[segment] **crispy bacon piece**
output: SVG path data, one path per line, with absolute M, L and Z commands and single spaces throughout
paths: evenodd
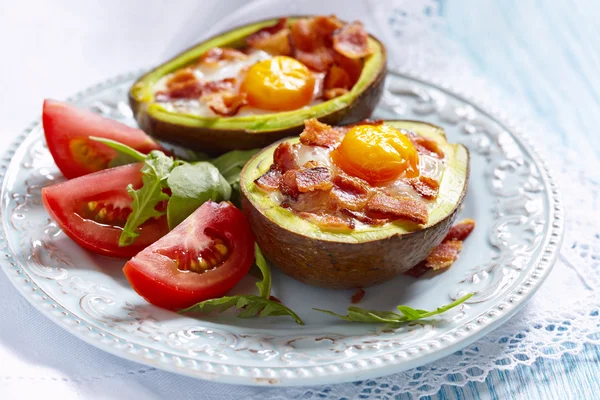
M 317 191 L 306 192 L 304 193 L 299 193 L 296 199 L 292 199 L 287 202 L 287 206 L 295 211 L 300 212 L 320 213 L 324 212 L 327 208 L 328 195 L 328 191 L 317 190 Z
M 411 185 L 415 190 L 418 193 L 423 197 L 430 200 L 436 198 L 438 194 L 439 188 L 439 182 L 433 178 L 426 176 L 422 175 L 416 178 L 412 178 L 408 180 Z
M 368 35 L 362 23 L 357 21 L 355 21 L 342 27 L 333 33 L 333 48 L 339 53 L 351 59 L 356 59 L 364 57 L 372 53 L 368 43 Z
M 341 67 L 334 64 L 328 71 L 325 77 L 324 82 L 324 89 L 328 90 L 337 88 L 348 89 L 352 86 L 350 81 L 350 77 L 347 71 Z
M 352 296 L 351 298 L 351 302 L 352 304 L 356 304 L 361 301 L 361 300 L 364 296 L 366 293 L 364 289 L 363 288 L 359 288 Z
M 209 50 L 201 56 L 198 61 L 198 64 L 204 64 L 202 66 L 215 67 L 222 61 L 245 60 L 248 56 L 242 52 L 238 50 L 231 48 L 222 48 L 216 47 Z
M 335 15 L 329 16 L 318 16 L 311 18 L 302 18 L 295 21 L 290 25 L 291 35 L 291 39 L 295 49 L 305 52 L 314 52 L 317 48 L 331 46 L 332 42 L 332 33 L 343 26 L 343 23 L 337 19 Z
M 158 101 L 181 98 L 198 98 L 201 94 L 201 84 L 191 68 L 184 68 L 175 72 L 166 82 L 167 90 L 157 92 L 155 96 Z
M 415 134 L 409 131 L 407 135 L 417 150 L 418 152 L 431 155 L 434 155 L 441 159 L 445 156 L 443 151 L 435 140 L 421 136 Z
M 246 43 L 251 47 L 268 52 L 273 55 L 283 55 L 288 56 L 292 54 L 292 48 L 290 42 L 290 29 L 287 28 L 287 18 L 282 18 L 274 25 L 266 27 L 250 35 L 246 39 Z
M 334 57 L 333 52 L 330 48 L 323 46 L 315 49 L 311 51 L 305 51 L 297 49 L 294 50 L 294 58 L 301 62 L 311 69 L 318 72 L 323 72 L 327 71 L 334 61 Z
M 305 121 L 305 126 L 304 130 L 300 135 L 300 141 L 303 145 L 326 147 L 332 147 L 338 144 L 341 140 L 342 136 L 346 129 L 338 127 L 333 127 L 320 122 L 317 119 L 313 118 Z
M 449 241 L 444 241 L 432 251 L 425 261 L 425 265 L 429 268 L 436 270 L 446 268 L 452 265 L 452 264 L 458 257 L 459 252 L 461 251 L 463 242 L 455 240 L 451 240 Z
M 348 231 L 354 229 L 355 225 L 351 220 L 348 220 L 341 217 L 329 214 L 319 214 L 307 212 L 298 212 L 298 215 L 308 220 L 322 229 L 332 231 Z
M 167 90 L 156 93 L 157 100 L 180 99 L 189 99 L 198 98 L 204 95 L 232 89 L 235 83 L 235 78 L 227 78 L 215 81 L 201 82 L 196 76 L 191 68 L 186 68 L 178 70 L 166 83 Z
M 284 194 L 295 199 L 300 193 L 304 193 L 318 191 L 328 191 L 333 185 L 331 173 L 327 167 L 316 167 L 314 168 L 295 170 L 289 170 L 284 173 L 282 179 L 280 189 Z
M 300 169 L 296 175 L 298 190 L 302 193 L 318 190 L 322 190 L 326 191 L 332 188 L 333 185 L 331 171 L 326 167 L 314 167 L 316 168 Z
M 369 225 L 376 226 L 380 226 L 389 221 L 385 219 L 378 219 L 372 218 L 368 216 L 362 212 L 358 211 L 355 211 L 345 208 L 338 210 L 343 214 L 351 217 L 358 221 Z
M 335 186 L 347 192 L 358 195 L 368 195 L 370 192 L 370 187 L 368 183 L 364 180 L 360 178 L 351 176 L 341 173 L 334 178 L 334 182 Z
M 327 71 L 334 61 L 335 53 L 332 47 L 332 36 L 333 32 L 342 27 L 343 23 L 334 16 L 318 16 L 316 17 L 299 19 L 290 25 L 291 35 L 290 35 L 294 50 L 294 57 L 311 69 L 321 72 Z
M 464 240 L 468 237 L 475 227 L 475 221 L 471 219 L 465 219 L 454 225 L 449 231 L 441 244 L 432 251 L 429 256 L 406 273 L 408 275 L 415 277 L 419 277 L 430 269 L 437 270 L 450 267 L 457 258 L 460 251 L 461 251 Z
M 333 210 L 339 210 L 358 211 L 364 208 L 368 200 L 368 197 L 364 195 L 359 195 L 342 190 L 338 187 L 334 187 L 329 194 L 328 207 Z
M 448 232 L 444 240 L 445 241 L 456 240 L 460 241 L 464 241 L 470 234 L 473 230 L 475 226 L 475 220 L 468 218 L 459 222 L 452 227 Z
M 426 224 L 428 220 L 428 214 L 427 209 L 424 203 L 411 198 L 391 196 L 381 193 L 377 193 L 368 201 L 365 209 L 368 217 L 377 218 L 385 218 L 391 220 L 406 220 L 414 222 L 418 224 Z
M 205 101 L 211 110 L 215 113 L 222 116 L 231 116 L 236 114 L 242 106 L 248 104 L 245 93 L 235 93 L 226 91 L 219 92 L 208 94 L 201 97 L 201 100 Z
M 296 200 L 299 196 L 300 192 L 298 188 L 298 183 L 296 177 L 298 171 L 293 169 L 287 171 L 283 174 L 279 184 L 279 189 L 282 194 L 292 199 Z
M 354 217 L 362 222 L 369 223 L 374 223 L 374 220 L 363 214 L 354 216 L 353 212 L 362 210 L 366 205 L 371 193 L 368 183 L 360 178 L 349 176 L 345 174 L 339 174 L 333 179 L 334 187 L 330 193 L 329 198 L 329 208 L 336 209 Z
M 334 64 L 346 71 L 349 77 L 351 87 L 358 81 L 362 72 L 363 68 L 364 61 L 361 59 L 352 59 L 345 56 L 334 51 Z
M 273 158 L 275 167 L 283 173 L 289 170 L 298 168 L 298 162 L 296 154 L 293 150 L 292 145 L 288 142 L 283 142 L 275 149 Z
M 262 175 L 254 181 L 255 185 L 262 189 L 266 191 L 275 191 L 279 189 L 280 181 L 282 177 L 282 172 L 272 166 L 266 173 Z

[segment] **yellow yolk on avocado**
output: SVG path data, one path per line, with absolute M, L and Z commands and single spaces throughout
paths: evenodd
M 343 139 L 341 143 L 331 154 L 333 162 L 340 168 L 350 175 L 364 179 L 372 185 L 381 185 L 401 177 L 410 178 L 418 176 L 419 172 L 418 166 L 419 160 L 417 151 L 408 137 L 395 128 L 384 125 L 359 125 L 350 129 Z
M 246 93 L 249 104 L 254 107 L 274 111 L 290 111 L 306 106 L 312 101 L 315 83 L 315 77 L 304 64 L 293 58 L 284 56 L 277 56 L 272 58 L 258 62 L 249 69 L 240 87 L 241 93 Z

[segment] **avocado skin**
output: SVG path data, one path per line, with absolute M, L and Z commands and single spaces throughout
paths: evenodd
M 280 129 L 269 131 L 253 131 L 238 129 L 217 129 L 209 127 L 193 127 L 176 124 L 158 119 L 150 115 L 147 111 L 147 103 L 138 101 L 130 89 L 128 96 L 130 106 L 140 128 L 156 139 L 207 153 L 211 155 L 218 155 L 233 150 L 247 150 L 264 147 L 283 138 L 300 134 L 304 128 L 303 122 L 293 126 L 287 126 Z M 370 34 L 369 36 L 378 43 L 382 53 L 383 62 L 378 72 L 373 78 L 370 84 L 349 104 L 343 108 L 328 114 L 313 116 L 320 121 L 330 125 L 349 124 L 369 118 L 374 110 L 383 93 L 387 68 L 387 60 L 385 48 L 381 42 Z M 140 77 L 136 83 L 153 73 L 160 66 Z M 188 49 L 172 58 L 175 59 L 190 50 Z
M 464 200 L 468 186 L 469 164 L 467 160 L 466 180 L 458 202 L 453 210 L 443 219 L 436 224 L 420 230 L 404 234 L 398 234 L 382 239 L 359 243 L 346 243 L 323 240 L 290 231 L 271 220 L 250 202 L 246 186 L 242 185 L 242 206 L 255 235 L 256 241 L 266 258 L 276 267 L 294 279 L 309 285 L 333 289 L 345 289 L 364 288 L 381 283 L 406 272 L 426 258 L 433 249 L 440 244 L 454 223 Z

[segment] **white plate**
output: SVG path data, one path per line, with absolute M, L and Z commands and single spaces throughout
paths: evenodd
M 121 271 L 123 262 L 93 255 L 74 244 L 52 223 L 40 202 L 40 189 L 62 179 L 46 147 L 38 121 L 12 145 L 2 167 L 1 218 L 3 234 L 0 247 L 4 272 L 23 296 L 46 316 L 84 341 L 118 356 L 163 369 L 205 379 L 249 385 L 307 385 L 343 382 L 390 374 L 427 363 L 461 349 L 510 318 L 540 286 L 555 261 L 563 230 L 562 210 L 557 192 L 544 163 L 514 126 L 483 110 L 477 103 L 444 87 L 407 74 L 389 73 L 386 94 L 374 117 L 424 120 L 445 127 L 450 141 L 464 143 L 471 152 L 470 184 L 461 217 L 473 217 L 478 224 L 454 266 L 445 273 L 418 279 L 401 277 L 368 290 L 361 307 L 393 310 L 394 305 L 405 304 L 424 309 L 440 306 L 468 292 L 477 293 L 468 302 L 433 323 L 416 323 L 394 330 L 371 325 L 349 324 L 311 310 L 314 306 L 343 312 L 348 305 L 352 291 L 334 291 L 306 286 L 276 272 L 273 279 L 274 295 L 299 313 L 307 325 L 299 327 L 286 317 L 240 320 L 230 313 L 199 320 L 150 306 L 130 288 Z M 77 94 L 71 102 L 133 125 L 134 123 L 125 95 L 136 73 L 111 80 Z M 252 280 L 248 277 L 238 290 L 252 290 Z

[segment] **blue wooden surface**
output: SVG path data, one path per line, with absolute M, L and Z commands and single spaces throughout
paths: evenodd
M 448 35 L 460 44 L 474 67 L 475 71 L 504 89 L 508 98 L 531 107 L 534 114 L 549 127 L 548 135 L 559 135 L 563 144 L 584 155 L 599 158 L 600 152 L 600 0 L 471 0 L 455 1 L 441 1 L 441 12 L 447 23 Z M 579 355 L 567 355 L 558 360 L 540 359 L 531 366 L 521 366 L 511 371 L 492 371 L 483 383 L 472 383 L 462 388 L 447 386 L 434 398 L 451 399 L 600 399 L 600 348 L 589 345 Z

